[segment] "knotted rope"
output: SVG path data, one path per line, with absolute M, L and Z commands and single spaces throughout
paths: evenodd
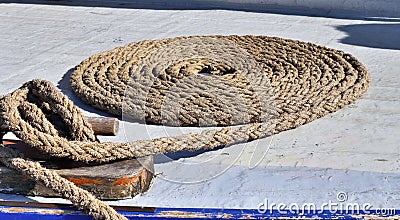
M 82 62 L 76 69 L 71 78 L 71 84 L 74 90 L 83 100 L 99 109 L 131 119 L 140 120 L 151 123 L 179 126 L 217 126 L 238 125 L 223 128 L 219 130 L 206 130 L 200 133 L 123 143 L 100 143 L 96 138 L 90 126 L 79 109 L 49 82 L 42 80 L 34 80 L 26 83 L 15 91 L 0 98 L 0 133 L 12 132 L 25 143 L 54 157 L 67 157 L 77 161 L 101 163 L 155 154 L 185 150 L 212 149 L 219 146 L 225 146 L 261 138 L 296 127 L 335 111 L 355 100 L 367 90 L 369 83 L 369 76 L 365 67 L 353 56 L 340 51 L 303 42 L 266 37 L 242 36 L 212 36 L 210 37 L 190 37 L 138 42 L 93 56 Z M 2 147 L 0 153 L 0 158 L 3 163 L 18 170 L 58 192 L 65 198 L 70 199 L 74 205 L 86 211 L 97 219 L 120 219 L 124 218 L 89 193 L 75 186 L 55 173 L 42 167 L 37 163 L 22 158 L 15 151 Z

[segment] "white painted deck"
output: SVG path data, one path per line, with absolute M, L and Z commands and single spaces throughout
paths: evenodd
M 318 204 L 335 201 L 337 192 L 347 192 L 348 202 L 369 203 L 374 207 L 400 208 L 400 17 L 391 16 L 387 17 L 343 12 L 331 12 L 322 16 L 310 17 L 305 14 L 318 14 L 317 11 L 301 12 L 293 10 L 262 12 L 219 10 L 166 10 L 148 5 L 143 9 L 137 9 L 126 6 L 114 7 L 97 7 L 93 2 L 87 6 L 62 6 L 39 4 L 0 4 L 0 94 L 11 92 L 26 81 L 36 78 L 47 79 L 58 85 L 66 93 L 90 116 L 100 113 L 75 98 L 68 86 L 68 76 L 72 68 L 90 55 L 135 41 L 189 35 L 244 35 L 248 34 L 275 36 L 312 42 L 349 52 L 359 58 L 370 70 L 372 81 L 369 91 L 357 102 L 335 113 L 293 130 L 247 144 L 238 145 L 164 163 L 161 157 L 157 157 L 156 172 L 158 176 L 149 191 L 132 199 L 108 202 L 118 205 L 185 207 L 255 208 L 267 197 L 269 202 L 290 204 L 310 202 Z M 104 141 L 124 141 L 149 138 L 163 133 L 159 130 L 154 134 L 154 128 L 136 124 L 121 123 L 121 133 L 116 137 L 100 138 Z M 62 199 L 0 194 L 0 199 L 7 200 L 53 202 L 66 202 Z M 177 132 L 188 132 L 178 128 Z M 199 180 L 199 183 L 185 183 Z

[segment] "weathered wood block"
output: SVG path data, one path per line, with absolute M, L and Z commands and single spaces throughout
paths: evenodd
M 154 175 L 154 165 L 153 156 L 149 156 L 140 158 L 113 162 L 106 164 L 92 164 L 88 165 L 83 163 L 70 160 L 50 157 L 38 151 L 19 141 L 3 140 L 3 145 L 12 148 L 17 149 L 26 156 L 39 162 L 45 167 L 52 169 L 76 185 L 93 193 L 98 198 L 106 200 L 110 200 L 130 198 L 149 189 Z M 28 178 L 14 170 L 8 168 L 0 163 L 0 192 L 4 193 L 21 194 L 26 195 L 55 197 L 59 195 L 43 185 Z
M 98 135 L 114 136 L 117 135 L 119 127 L 119 122 L 116 118 L 100 117 L 86 117 L 86 120 L 90 123 L 95 134 Z

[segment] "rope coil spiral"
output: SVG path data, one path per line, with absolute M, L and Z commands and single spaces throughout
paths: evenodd
M 304 42 L 261 36 L 209 36 L 207 37 L 187 37 L 137 42 L 92 56 L 78 65 L 71 77 L 72 88 L 81 99 L 97 108 L 112 114 L 148 123 L 176 126 L 229 126 L 218 130 L 206 130 L 200 133 L 123 143 L 99 142 L 78 107 L 49 82 L 44 80 L 34 80 L 26 83 L 14 92 L 0 97 L 0 133 L 12 132 L 24 142 L 37 149 L 54 157 L 67 157 L 77 161 L 103 163 L 111 161 L 184 150 L 211 149 L 261 138 L 297 127 L 337 110 L 359 98 L 368 89 L 369 77 L 367 69 L 353 56 L 340 51 Z M 126 219 L 111 208 L 95 198 L 89 193 L 77 187 L 54 172 L 41 167 L 38 163 L 23 158 L 15 151 L 1 146 L 0 160 L 6 165 L 18 170 L 58 192 L 65 198 L 70 199 L 74 205 L 86 211 L 97 219 Z M 56 124 L 57 119 L 63 123 Z
M 354 101 L 366 91 L 369 85 L 369 75 L 364 65 L 351 55 L 341 51 L 305 42 L 264 36 L 207 36 L 205 37 L 185 37 L 137 42 L 92 56 L 79 64 L 71 77 L 71 85 L 76 94 L 87 103 L 99 109 L 118 116 L 124 116 L 144 122 L 176 126 L 224 126 L 268 121 L 271 117 L 262 118 L 264 113 L 269 111 L 270 107 L 261 108 L 257 105 L 265 103 L 272 106 L 278 132 L 294 128 L 335 111 Z M 223 91 L 234 86 L 240 91 L 234 98 L 244 99 L 245 107 L 250 118 L 223 120 L 241 112 L 241 106 L 229 105 L 229 91 Z M 168 103 L 180 103 L 179 112 L 173 112 L 179 117 L 169 120 L 169 109 L 162 111 L 169 96 L 176 97 Z M 198 123 L 199 116 L 190 111 L 194 108 L 201 113 L 215 115 L 215 122 Z M 199 73 L 205 70 L 215 76 L 210 80 L 202 80 Z M 214 91 L 220 96 L 224 96 L 223 107 L 217 105 L 218 101 Z M 265 92 L 250 91 L 259 88 L 268 90 Z M 197 100 L 199 105 L 192 104 Z M 182 98 L 182 93 L 188 95 Z M 213 90 L 216 86 L 220 90 Z

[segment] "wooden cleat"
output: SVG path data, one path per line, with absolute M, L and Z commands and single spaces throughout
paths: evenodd
M 86 164 L 82 162 L 78 162 L 67 159 L 50 157 L 20 141 L 10 140 L 3 140 L 3 146 L 16 149 L 26 157 L 41 163 L 42 166 L 54 170 L 63 177 L 74 183 L 76 185 L 92 193 L 99 199 L 112 200 L 131 198 L 136 195 L 144 192 L 148 190 L 154 176 L 154 165 L 153 156 L 149 156 L 133 159 L 112 162 L 105 164 Z M 59 195 L 43 185 L 32 180 L 26 177 L 20 173 L 12 169 L 6 167 L 0 163 L 0 193 L 20 194 L 34 196 L 55 197 Z

